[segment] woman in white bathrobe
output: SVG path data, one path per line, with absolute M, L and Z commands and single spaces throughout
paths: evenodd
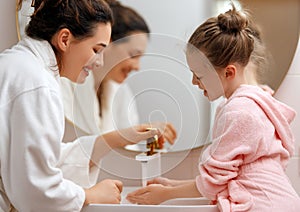
M 26 30 L 27 36 L 16 45 L 0 54 L 0 123 L 1 129 L 0 146 L 0 211 L 7 211 L 13 210 L 22 211 L 80 211 L 83 206 L 90 203 L 119 203 L 123 183 L 113 180 L 105 180 L 91 187 L 95 180 L 97 169 L 93 164 L 98 162 L 102 154 L 117 146 L 122 146 L 140 141 L 160 133 L 157 129 L 146 132 L 144 126 L 138 126 L 97 136 L 88 136 L 79 138 L 74 142 L 66 144 L 62 143 L 64 128 L 64 114 L 59 85 L 59 77 L 63 76 L 75 82 L 83 82 L 88 75 L 92 66 L 86 63 L 92 58 L 99 57 L 103 48 L 109 43 L 111 32 L 112 14 L 110 8 L 101 0 L 90 1 L 86 0 L 49 0 L 45 1 L 34 0 L 35 11 Z M 79 179 L 84 179 L 85 189 L 74 183 Z
M 85 83 L 79 85 L 66 78 L 61 78 L 61 85 L 65 112 L 66 128 L 64 136 L 64 142 L 69 142 L 82 135 L 86 135 L 109 132 L 113 130 L 125 128 L 139 124 L 138 110 L 135 103 L 133 95 L 129 87 L 125 81 L 128 75 L 132 71 L 138 71 L 140 67 L 140 60 L 146 48 L 150 31 L 144 19 L 136 11 L 129 7 L 125 6 L 119 2 L 114 0 L 106 0 L 112 9 L 114 18 L 114 23 L 112 27 L 111 44 L 104 50 L 104 63 L 100 71 L 94 72 L 86 79 Z M 153 127 L 159 127 L 166 139 L 172 143 L 176 136 L 175 130 L 171 124 L 167 123 L 156 123 Z
M 114 19 L 114 23 L 112 27 L 111 44 L 104 50 L 104 64 L 99 71 L 95 72 L 86 79 L 85 83 L 79 85 L 66 78 L 61 78 L 61 84 L 65 114 L 66 128 L 63 141 L 68 142 L 72 141 L 79 136 L 103 133 L 136 125 L 139 123 L 138 111 L 131 91 L 128 85 L 124 82 L 130 72 L 134 70 L 138 71 L 140 67 L 140 60 L 146 48 L 150 31 L 145 21 L 136 11 L 129 7 L 124 6 L 120 2 L 113 0 L 106 0 L 109 4 L 113 12 Z M 166 140 L 172 144 L 176 136 L 176 132 L 173 126 L 169 123 L 157 123 L 150 125 L 153 127 L 159 127 Z

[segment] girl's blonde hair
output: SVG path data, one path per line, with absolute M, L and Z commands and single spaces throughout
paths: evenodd
M 221 14 L 216 17 L 210 18 L 196 29 L 197 30 L 193 33 L 188 42 L 189 44 L 203 52 L 208 59 L 215 68 L 224 68 L 231 63 L 237 63 L 243 66 L 246 66 L 248 62 L 252 52 L 254 48 L 254 38 L 252 30 L 250 27 L 250 23 L 251 21 L 247 12 L 237 11 L 233 4 L 231 9 L 225 13 Z

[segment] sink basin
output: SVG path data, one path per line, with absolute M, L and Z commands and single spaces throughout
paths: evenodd
M 219 211 L 216 205 L 209 205 L 209 200 L 202 198 L 181 198 L 168 200 L 164 202 L 159 205 L 138 205 L 129 203 L 126 199 L 126 195 L 130 192 L 135 190 L 139 187 L 126 187 L 123 188 L 121 204 L 117 205 L 113 204 L 91 204 L 83 208 L 81 212 L 99 212 L 103 211 L 108 212 L 120 212 L 118 211 L 127 212 L 151 212 L 155 211 L 164 212 L 219 212 Z
M 202 197 L 198 197 L 200 198 L 181 198 L 171 199 L 164 202 L 159 205 L 210 205 L 210 200 L 207 199 Z

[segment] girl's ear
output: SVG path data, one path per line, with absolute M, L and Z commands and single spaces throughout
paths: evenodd
M 68 49 L 73 38 L 73 36 L 69 29 L 65 28 L 64 28 L 60 30 L 59 30 L 53 38 L 52 43 L 60 52 L 66 52 Z
M 235 77 L 236 73 L 236 71 L 237 71 L 235 66 L 233 65 L 228 65 L 225 69 L 224 75 L 226 76 L 223 76 L 227 79 L 231 79 Z

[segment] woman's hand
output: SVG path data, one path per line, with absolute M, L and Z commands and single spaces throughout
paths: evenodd
M 178 184 L 174 185 L 176 186 L 165 186 L 161 184 L 151 184 L 147 186 L 130 193 L 127 195 L 126 199 L 132 203 L 143 204 L 159 204 L 170 199 L 179 198 L 190 198 L 201 197 L 201 195 L 197 188 L 195 180 L 186 180 L 182 181 L 176 181 L 182 183 Z
M 144 124 L 137 126 L 142 131 L 147 129 L 148 128 L 155 128 L 159 130 L 160 132 L 159 139 L 159 143 L 163 145 L 164 142 L 167 141 L 171 144 L 174 144 L 175 140 L 177 137 L 177 133 L 174 127 L 171 123 L 165 122 L 156 122 L 154 123 Z
M 173 144 L 176 138 L 176 131 L 171 123 L 165 123 L 159 122 L 152 124 L 143 124 L 128 128 L 124 129 L 121 129 L 106 133 L 97 137 L 93 150 L 91 158 L 90 165 L 91 166 L 98 163 L 103 156 L 108 153 L 111 149 L 123 147 L 127 145 L 134 144 L 147 139 L 153 137 L 157 135 L 158 137 L 158 142 L 161 148 L 166 140 L 171 144 Z M 151 130 L 148 129 L 151 128 Z
M 106 179 L 98 183 L 94 186 L 88 189 L 85 189 L 86 198 L 84 204 L 85 205 L 92 204 L 90 203 L 107 204 L 119 204 L 121 200 L 121 196 L 122 188 L 123 186 L 121 181 L 115 180 Z
M 125 146 L 126 145 L 135 144 L 143 140 L 153 137 L 157 135 L 159 144 L 163 146 L 163 144 L 166 140 L 171 144 L 173 144 L 177 136 L 176 131 L 172 124 L 170 123 L 156 122 L 158 123 L 143 124 L 128 128 L 124 129 L 117 130 L 110 133 L 104 134 L 103 137 L 105 137 L 108 143 L 113 145 L 112 141 L 118 141 L 115 146 L 112 146 L 112 148 Z M 150 130 L 148 129 L 151 128 Z
M 170 195 L 171 192 L 170 187 L 165 186 L 158 184 L 152 184 L 148 186 L 147 186 L 132 192 L 127 195 L 126 199 L 130 202 L 136 204 L 152 205 L 156 205 L 161 203 L 167 200 L 172 198 Z

